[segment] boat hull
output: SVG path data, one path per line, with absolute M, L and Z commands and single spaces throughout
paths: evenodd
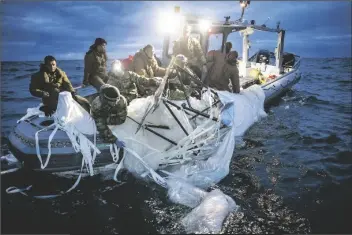
M 40 130 L 48 126 L 41 123 L 51 123 L 53 119 L 46 117 L 40 117 L 36 116 L 28 120 L 22 121 L 15 127 L 8 137 L 9 141 L 9 150 L 25 168 L 37 171 L 58 172 L 80 169 L 82 162 L 82 154 L 75 151 L 66 133 L 62 130 L 58 130 L 52 140 L 51 145 L 51 153 L 48 165 L 42 169 L 37 155 L 35 141 L 35 133 Z M 110 146 L 102 142 L 98 135 L 96 145 L 101 152 L 96 158 L 94 165 L 98 167 L 113 163 L 113 162 L 110 152 Z M 44 165 L 48 154 L 48 139 L 53 130 L 54 129 L 48 129 L 50 130 L 40 132 L 38 140 L 40 148 L 40 154 Z M 93 136 L 87 136 L 92 142 L 94 141 Z
M 269 83 L 262 85 L 262 89 L 264 90 L 265 96 L 265 103 L 266 105 L 270 103 L 274 99 L 279 97 L 285 93 L 290 89 L 297 83 L 298 83 L 301 78 L 301 73 L 299 69 L 296 69 L 289 72 Z

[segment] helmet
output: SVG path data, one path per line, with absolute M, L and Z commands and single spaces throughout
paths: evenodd
M 111 65 L 111 71 L 115 76 L 120 77 L 122 76 L 124 72 L 123 69 L 122 65 L 120 61 L 121 60 L 114 60 Z
M 187 63 L 187 57 L 183 56 L 185 55 L 179 54 L 178 54 L 175 59 L 175 65 L 179 66 L 180 68 L 184 68 Z
M 99 95 L 102 103 L 106 103 L 110 106 L 116 106 L 120 99 L 120 93 L 119 91 L 116 87 L 109 84 L 105 84 L 100 87 Z
M 238 64 L 237 63 L 238 54 L 237 51 L 232 51 L 230 52 L 226 55 L 226 59 L 227 63 L 231 64 L 232 65 Z

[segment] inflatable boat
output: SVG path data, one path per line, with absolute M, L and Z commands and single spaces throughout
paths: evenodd
M 241 94 L 231 94 L 237 98 L 243 96 L 255 88 L 263 91 L 263 104 L 268 104 L 275 98 L 283 94 L 299 81 L 301 77 L 300 66 L 300 57 L 290 53 L 283 53 L 283 46 L 285 31 L 279 28 L 273 29 L 244 22 L 231 22 L 228 17 L 225 22 L 220 23 L 216 22 L 212 23 L 207 34 L 200 34 L 202 45 L 206 53 L 208 49 L 208 44 L 210 34 L 220 34 L 223 38 L 222 51 L 227 37 L 231 32 L 239 32 L 243 38 L 243 48 L 242 58 L 239 62 L 240 82 L 242 89 Z M 76 149 L 65 131 L 59 128 L 52 136 L 54 122 L 54 118 L 45 116 L 36 109 L 29 110 L 26 116 L 20 120 L 8 137 L 10 150 L 13 155 L 27 168 L 39 171 L 57 172 L 75 170 L 81 168 L 82 158 L 82 153 Z M 170 109 L 184 112 L 183 118 L 186 123 L 196 121 L 201 124 L 204 118 L 210 118 L 212 111 L 218 114 L 211 117 L 219 123 L 221 112 L 221 108 L 225 105 L 217 97 L 224 92 L 210 89 L 213 95 L 213 104 L 209 104 L 202 98 L 195 103 L 205 103 L 209 106 L 195 104 L 195 107 L 191 107 L 188 101 L 175 101 L 159 96 L 158 100 L 163 99 L 162 105 L 154 105 L 154 110 L 164 108 L 160 112 L 172 113 Z M 132 132 L 127 134 L 123 138 L 134 137 L 134 133 L 142 127 L 144 131 L 166 142 L 172 146 L 165 146 L 157 151 L 165 151 L 173 146 L 177 146 L 182 138 L 175 138 L 167 134 L 171 127 L 156 117 L 156 121 L 150 119 L 150 123 L 144 123 L 145 115 L 137 116 L 135 108 L 129 106 L 129 118 L 122 126 L 130 125 L 128 129 Z M 274 32 L 279 34 L 276 52 L 261 50 L 250 58 L 248 56 L 249 40 L 248 36 L 252 34 L 254 30 Z M 92 143 L 94 142 L 96 147 L 100 152 L 94 160 L 94 167 L 107 165 L 116 162 L 116 157 L 112 157 L 114 148 L 109 144 L 102 142 L 98 134 L 90 134 L 85 137 Z M 91 100 L 98 95 L 93 87 L 89 86 L 77 89 L 78 94 Z M 169 40 L 164 40 L 162 64 L 171 64 L 168 52 Z M 176 119 L 174 113 L 171 118 L 178 129 L 172 133 L 177 136 L 177 132 L 189 134 L 190 130 L 186 131 L 184 126 L 180 125 L 181 121 Z M 39 160 L 38 155 L 43 157 L 42 161 L 47 161 L 45 156 L 50 155 L 50 160 L 44 168 Z M 192 19 L 189 24 L 196 24 L 197 20 Z M 147 141 L 141 135 L 139 142 Z M 143 110 L 147 108 L 142 105 L 138 108 Z M 195 130 L 198 126 L 194 124 L 191 129 Z M 155 95 L 148 98 L 155 101 Z M 136 98 L 137 103 L 141 100 Z M 123 155 L 121 150 L 120 157 Z
M 42 115 L 34 114 L 20 121 L 14 128 L 8 137 L 9 141 L 9 147 L 11 152 L 24 166 L 35 170 L 52 172 L 76 170 L 80 168 L 82 160 L 82 154 L 75 151 L 70 140 L 64 130 L 58 130 L 51 141 L 51 158 L 49 163 L 46 168 L 41 168 L 37 155 L 36 140 L 35 136 L 38 131 L 41 131 L 37 140 L 40 149 L 40 153 L 44 156 L 48 154 L 48 140 L 53 130 L 52 128 L 42 131 L 43 130 L 54 123 L 54 118 Z M 270 104 L 270 101 L 284 93 L 300 80 L 300 72 L 296 69 L 289 72 L 267 84 L 260 86 L 264 93 L 265 97 L 264 104 Z M 101 152 L 93 164 L 97 167 L 113 163 L 110 150 L 110 145 L 102 142 L 98 133 L 96 136 L 96 145 Z M 96 96 L 96 90 L 91 86 L 78 89 L 78 94 L 82 95 L 91 100 Z M 156 131 L 161 129 L 160 124 L 155 123 L 145 126 L 146 130 Z M 243 90 L 245 90 L 253 86 L 254 80 L 240 80 L 243 87 L 248 87 Z M 199 109 L 194 112 L 189 111 L 191 114 L 190 119 L 199 112 L 203 111 Z M 87 137 L 90 141 L 94 141 L 94 135 L 88 135 Z M 216 94 L 219 91 L 213 90 Z M 168 100 L 171 103 L 176 101 Z M 137 122 L 142 120 L 135 120 Z M 47 159 L 44 157 L 43 160 Z

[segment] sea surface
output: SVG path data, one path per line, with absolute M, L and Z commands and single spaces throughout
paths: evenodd
M 328 59 L 303 59 L 301 65 L 302 79 L 294 88 L 266 109 L 268 116 L 253 125 L 247 132 L 244 138 L 246 144 L 243 149 L 237 149 L 233 157 L 229 174 L 216 187 L 234 199 L 241 209 L 238 213 L 230 214 L 224 222 L 222 233 L 352 233 L 352 81 L 351 77 L 352 59 Z M 23 187 L 33 185 L 29 195 L 37 195 L 58 193 L 71 187 L 77 178 L 68 179 L 52 175 L 28 175 L 24 172 L 19 171 L 1 176 L 1 232 L 23 234 L 114 234 L 123 233 L 130 234 L 181 233 L 185 231 L 179 221 L 190 212 L 190 208 L 170 202 L 164 189 L 153 183 L 147 183 L 137 179 L 127 172 L 122 172 L 120 178 L 125 184 L 118 184 L 110 178 L 100 175 L 84 178 L 75 190 L 58 198 L 42 200 L 19 194 L 6 194 L 5 189 L 11 186 Z M 7 136 L 19 118 L 25 114 L 27 108 L 37 106 L 40 100 L 31 96 L 28 89 L 31 74 L 38 70 L 40 62 L 1 62 L 1 156 L 8 154 Z M 83 61 L 58 61 L 58 66 L 67 73 L 74 86 L 80 85 L 83 77 Z

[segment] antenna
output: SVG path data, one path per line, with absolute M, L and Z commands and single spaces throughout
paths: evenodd
M 250 1 L 244 0 L 240 0 L 239 3 L 240 1 L 240 5 L 242 9 L 242 11 L 241 16 L 239 20 L 241 22 L 243 19 L 244 12 L 246 7 L 250 4 Z
M 280 25 L 280 21 L 278 21 L 277 24 L 277 28 L 279 31 Z
M 229 22 L 230 16 L 225 16 L 224 19 L 225 17 L 225 21 L 224 25 L 231 24 Z
M 269 16 L 262 26 L 265 27 L 266 27 L 266 23 L 271 19 Z

